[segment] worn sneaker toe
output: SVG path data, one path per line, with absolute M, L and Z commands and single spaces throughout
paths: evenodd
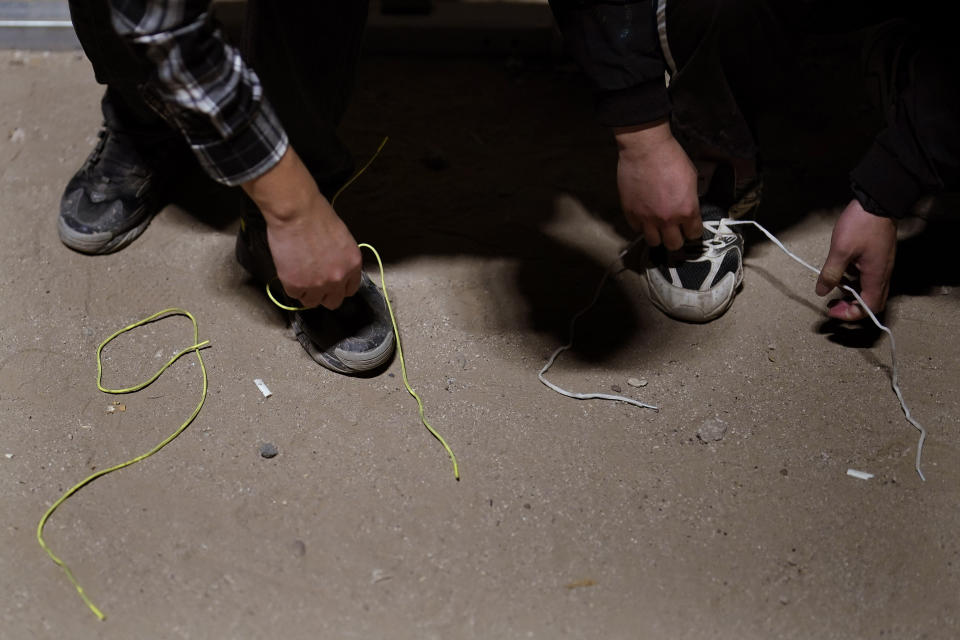
M 321 308 L 292 312 L 291 324 L 298 340 L 310 356 L 319 364 L 336 372 L 352 375 L 363 373 L 376 369 L 388 362 L 394 351 L 394 337 L 392 324 L 383 294 L 364 272 L 360 290 L 352 298 L 347 298 L 339 308 L 333 311 Z
M 133 137 L 112 130 L 105 126 L 98 134 L 99 142 L 81 167 L 68 183 L 61 199 L 58 221 L 58 230 L 61 241 L 70 248 L 83 253 L 94 254 L 111 253 L 123 248 L 144 232 L 152 218 L 163 208 L 156 176 L 139 151 Z M 168 145 L 157 145 L 157 157 L 165 156 Z
M 689 243 L 678 252 L 668 252 L 660 248 L 650 249 L 647 255 L 647 265 L 642 272 L 649 299 L 657 308 L 670 317 L 683 321 L 700 323 L 710 321 L 726 313 L 743 281 L 743 237 L 725 222 L 725 212 L 717 207 L 705 204 L 700 207 L 704 222 L 704 232 L 701 240 Z

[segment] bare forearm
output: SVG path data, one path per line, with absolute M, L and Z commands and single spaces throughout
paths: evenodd
M 269 225 L 274 224 L 290 223 L 311 209 L 311 205 L 322 196 L 313 178 L 291 146 L 275 166 L 260 176 L 242 184 L 242 188 L 257 205 Z

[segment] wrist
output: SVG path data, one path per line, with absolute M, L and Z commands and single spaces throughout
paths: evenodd
M 662 145 L 675 142 L 670 127 L 669 121 L 664 119 L 627 127 L 619 127 L 612 129 L 621 157 L 631 158 L 641 158 L 649 155 Z
M 294 223 L 307 213 L 317 210 L 316 202 L 323 197 L 311 175 L 291 147 L 275 166 L 260 176 L 241 185 L 244 190 L 257 206 L 269 226 L 273 226 Z
M 296 225 L 309 215 L 313 215 L 319 210 L 315 203 L 316 199 L 322 197 L 319 193 L 311 194 L 305 190 L 298 193 L 287 193 L 280 196 L 254 199 L 268 227 L 275 227 Z
M 846 210 L 853 210 L 860 216 L 868 220 L 896 228 L 898 219 L 893 217 L 874 212 L 870 210 L 857 198 L 852 198 L 847 205 Z

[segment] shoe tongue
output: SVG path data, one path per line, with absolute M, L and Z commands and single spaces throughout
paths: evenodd
M 340 342 L 346 338 L 365 339 L 372 329 L 375 320 L 368 306 L 362 304 L 355 296 L 344 300 L 343 304 L 335 310 L 331 311 L 321 307 L 300 312 L 301 327 L 304 332 L 316 346 L 322 350 Z
M 367 307 L 363 305 L 354 296 L 345 299 L 335 313 L 340 322 L 349 325 L 360 325 L 369 321 L 369 311 Z

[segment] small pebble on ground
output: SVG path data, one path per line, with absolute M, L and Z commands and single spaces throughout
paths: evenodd
M 727 427 L 726 423 L 717 418 L 711 418 L 702 423 L 697 432 L 697 438 L 702 442 L 707 443 L 722 440 L 726 433 Z
M 269 459 L 274 457 L 278 454 L 278 450 L 276 446 L 271 443 L 262 443 L 259 449 L 260 455 L 264 458 Z

